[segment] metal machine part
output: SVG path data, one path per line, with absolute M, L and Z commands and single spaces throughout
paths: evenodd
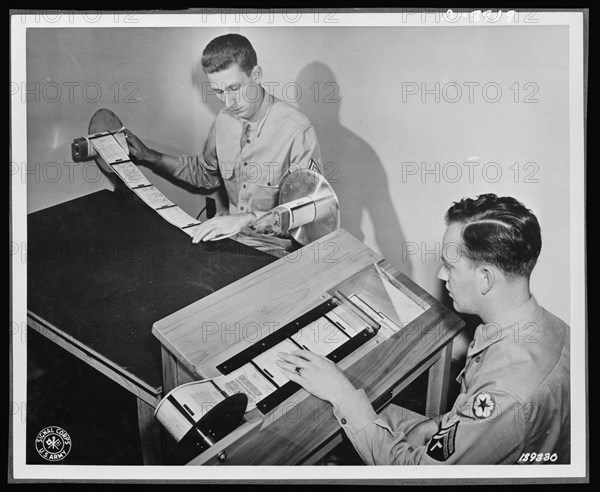
M 92 135 L 107 132 L 117 132 L 123 128 L 122 123 L 118 116 L 110 110 L 105 108 L 101 108 L 94 113 L 90 120 L 88 131 L 88 135 Z M 86 137 L 81 137 L 74 140 L 71 145 L 73 161 L 80 162 L 94 158 L 97 164 L 105 173 L 112 174 L 113 171 L 97 152 Z
M 340 225 L 340 218 L 339 201 L 332 187 L 322 175 L 312 169 L 301 169 L 289 173 L 283 178 L 280 189 L 279 201 L 280 205 L 271 211 L 274 217 L 274 229 L 278 232 L 288 232 L 299 244 L 306 245 L 338 229 Z
M 198 421 L 182 439 L 179 444 L 179 453 L 183 454 L 186 461 L 193 458 L 201 452 L 207 449 L 237 428 L 242 423 L 248 400 L 247 396 L 242 393 L 237 393 L 227 398 L 213 407 Z M 219 460 L 223 463 L 226 459 L 226 454 L 221 453 L 225 455 Z

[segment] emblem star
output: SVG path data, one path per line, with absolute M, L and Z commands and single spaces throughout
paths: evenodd
M 479 399 L 479 406 L 481 410 L 486 411 L 484 410 L 491 406 L 487 403 L 487 399 L 484 397 Z
M 493 411 L 495 404 L 494 400 L 489 394 L 485 393 L 479 393 L 474 399 L 472 409 L 474 413 L 477 418 L 486 418 L 490 416 Z

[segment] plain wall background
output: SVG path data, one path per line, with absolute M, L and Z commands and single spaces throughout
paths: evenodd
M 112 188 L 111 180 L 97 171 L 95 163 L 72 163 L 70 146 L 73 139 L 87 134 L 90 117 L 100 108 L 109 108 L 149 146 L 166 153 L 200 153 L 218 107 L 216 100 L 203 105 L 200 89 L 205 78 L 197 69 L 203 48 L 210 39 L 222 33 L 222 29 L 179 28 L 175 29 L 104 29 L 100 28 L 46 29 L 33 29 L 27 31 L 27 90 L 34 91 L 38 82 L 38 90 L 27 95 L 28 159 L 28 212 L 34 211 L 105 188 Z M 168 197 L 189 213 L 196 215 L 204 206 L 204 192 L 165 179 L 146 168 L 141 168 L 145 175 Z
M 443 284 L 436 279 L 441 238 L 444 230 L 443 214 L 454 200 L 487 192 L 513 195 L 534 210 L 542 226 L 543 250 L 532 278 L 532 289 L 541 304 L 569 323 L 569 129 L 568 28 L 559 26 L 496 27 L 434 27 L 222 28 L 114 28 L 30 29 L 27 34 L 27 88 L 40 84 L 40 98 L 28 94 L 28 212 L 35 211 L 112 185 L 108 179 L 96 175 L 94 168 L 80 164 L 69 177 L 70 142 L 86 133 L 90 117 L 100 106 L 109 108 L 150 146 L 167 153 L 200 152 L 220 103 L 202 89 L 206 80 L 198 66 L 203 47 L 215 36 L 237 31 L 251 39 L 264 71 L 264 80 L 277 96 L 297 105 L 313 121 L 319 137 L 326 174 L 341 200 L 342 226 L 387 258 L 438 299 L 444 299 Z M 203 194 L 143 171 L 170 198 L 195 216 L 204 205 Z M 84 100 L 82 87 L 95 82 L 103 92 L 97 103 Z M 434 92 L 438 82 L 440 90 L 421 99 L 421 83 Z M 78 83 L 71 103 L 66 83 Z M 465 162 L 478 163 L 471 178 Z M 53 83 L 62 87 L 62 96 L 57 102 Z M 87 100 L 96 97 L 95 86 L 88 86 Z M 418 89 L 418 94 L 403 96 L 403 88 Z M 474 88 L 470 103 L 467 82 Z M 457 95 L 453 82 L 462 88 L 462 95 Z M 64 171 L 56 180 L 56 165 Z

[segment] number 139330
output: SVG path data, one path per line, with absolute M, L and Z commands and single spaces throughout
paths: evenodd
M 520 457 L 518 461 L 520 463 L 527 462 L 531 463 L 550 462 L 556 462 L 558 458 L 557 453 L 538 453 L 532 452 L 534 453 L 523 453 Z

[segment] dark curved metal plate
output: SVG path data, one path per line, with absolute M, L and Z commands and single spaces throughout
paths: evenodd
M 193 447 L 197 453 L 201 452 L 211 446 L 210 442 L 215 443 L 217 442 L 237 428 L 242 422 L 245 411 L 247 407 L 248 399 L 247 395 L 238 393 L 228 397 L 213 407 L 201 418 L 190 432 L 190 436 L 184 437 L 187 446 L 193 443 Z

